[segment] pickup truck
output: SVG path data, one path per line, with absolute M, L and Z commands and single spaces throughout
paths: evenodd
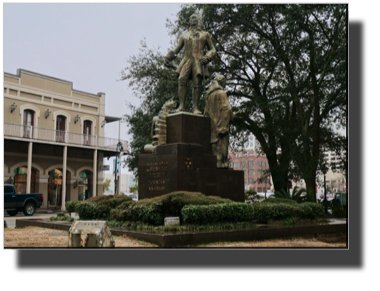
M 29 194 L 17 194 L 14 185 L 10 184 L 4 184 L 4 210 L 11 216 L 17 215 L 19 211 L 23 211 L 25 216 L 31 216 L 35 214 L 35 209 L 40 207 L 43 203 L 44 198 L 43 194 L 39 193 L 39 194 L 35 193 Z

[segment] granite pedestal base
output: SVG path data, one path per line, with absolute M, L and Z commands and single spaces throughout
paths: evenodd
M 151 198 L 167 194 L 176 191 L 180 191 L 199 192 L 205 195 L 212 196 L 218 196 L 240 202 L 244 202 L 244 172 L 230 169 L 216 169 L 216 156 L 211 153 L 210 136 L 210 119 L 203 117 L 184 114 L 178 114 L 167 118 L 167 138 L 170 143 L 158 146 L 155 153 L 151 154 L 139 154 L 139 199 Z

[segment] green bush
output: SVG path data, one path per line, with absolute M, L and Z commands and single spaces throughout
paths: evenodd
M 298 203 L 294 200 L 282 198 L 267 198 L 269 199 L 265 199 L 261 202 L 264 203 L 268 203 L 275 204 L 282 203 L 294 204 Z
M 262 203 L 253 205 L 254 209 L 254 220 L 260 223 L 268 223 L 269 220 L 280 220 L 292 218 L 292 217 L 302 219 L 314 219 L 324 214 L 324 208 L 319 204 L 310 202 L 306 202 L 301 204 L 283 203 Z
M 295 187 L 294 188 L 292 194 L 288 188 L 287 190 L 281 189 L 280 191 L 276 191 L 274 195 L 271 195 L 271 197 L 294 200 L 299 203 L 306 202 L 307 198 L 305 194 L 304 196 L 303 193 L 306 193 L 306 189 L 302 188 L 300 190 L 297 186 Z
M 134 222 L 139 221 L 143 223 L 146 223 L 154 225 L 159 225 L 164 223 L 164 217 L 162 209 L 162 203 L 153 202 L 155 203 L 142 204 L 132 203 L 126 208 L 122 209 L 118 208 L 111 211 L 110 218 L 117 221 L 132 221 Z
M 79 215 L 81 219 L 103 219 L 107 220 L 109 218 L 111 210 L 115 209 L 115 208 L 124 203 L 133 201 L 131 197 L 124 195 L 113 195 L 107 196 L 99 196 L 93 197 L 77 204 L 73 208 Z
M 65 213 L 63 212 L 57 212 L 56 216 L 57 215 L 59 217 L 64 217 L 65 215 Z
M 207 224 L 229 222 L 236 222 L 253 221 L 253 209 L 252 205 L 238 202 L 232 202 L 234 203 L 229 203 L 210 205 L 188 205 L 183 208 L 181 212 L 184 224 Z
M 91 202 L 81 202 L 83 203 L 77 205 L 76 210 L 81 220 L 82 219 L 104 219 L 104 218 L 101 214 L 101 209 L 98 205 L 97 203 Z
M 59 215 L 55 216 L 52 216 L 48 219 L 51 221 L 65 221 L 70 222 L 74 221 L 74 218 L 71 217 L 67 215 L 62 216 L 58 216 Z
M 200 193 L 188 192 L 175 192 L 150 199 L 145 199 L 134 202 L 124 202 L 113 210 L 111 212 L 110 218 L 119 221 L 138 221 L 155 224 L 153 225 L 163 224 L 164 217 L 173 216 L 181 216 L 181 209 L 187 205 L 208 205 L 215 204 L 232 203 L 231 200 L 213 196 L 206 196 Z
M 77 206 L 83 202 L 81 201 L 75 200 L 77 201 L 72 201 L 66 202 L 66 209 L 68 212 L 69 213 L 77 212 L 76 209 Z

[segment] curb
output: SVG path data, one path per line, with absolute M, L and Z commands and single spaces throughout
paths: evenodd
M 160 247 L 168 248 L 185 247 L 189 247 L 223 241 L 228 241 L 232 242 L 243 241 L 262 240 L 266 239 L 287 237 L 301 235 L 313 234 L 332 233 L 347 232 L 347 227 L 346 223 L 337 223 L 333 224 L 315 225 L 274 228 L 260 228 L 244 230 L 232 230 L 194 233 L 166 234 L 160 234 L 134 231 L 110 229 L 112 234 L 119 236 L 126 235 L 141 240 L 158 245 Z M 72 225 L 47 222 L 28 220 L 16 220 L 16 227 L 34 226 L 68 231 Z

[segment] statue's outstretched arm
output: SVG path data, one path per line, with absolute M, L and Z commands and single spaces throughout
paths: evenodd
M 165 58 L 166 59 L 170 60 L 169 61 L 173 60 L 183 47 L 184 45 L 184 38 L 181 36 L 177 45 L 172 51 L 169 51 Z

